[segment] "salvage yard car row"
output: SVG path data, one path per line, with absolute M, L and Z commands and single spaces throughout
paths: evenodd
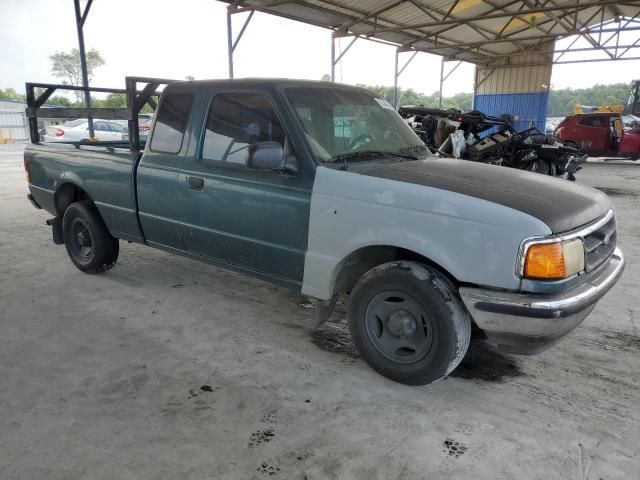
M 75 119 L 64 123 L 60 125 L 53 125 L 45 128 L 42 137 L 43 142 L 91 142 L 89 130 L 89 121 L 86 119 Z M 128 141 L 128 132 L 127 123 L 122 121 L 111 121 L 99 119 L 93 119 L 94 138 L 93 141 Z M 146 138 L 149 133 L 153 115 L 143 114 L 139 116 L 139 134 L 142 139 Z

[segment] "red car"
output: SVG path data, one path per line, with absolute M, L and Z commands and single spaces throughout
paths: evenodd
M 640 158 L 640 118 L 630 115 L 621 116 L 617 113 L 589 113 L 587 114 L 579 114 L 566 117 L 556 128 L 554 132 L 554 138 L 565 141 L 572 141 L 580 144 L 585 152 L 591 156 L 604 156 L 627 157 L 635 160 Z

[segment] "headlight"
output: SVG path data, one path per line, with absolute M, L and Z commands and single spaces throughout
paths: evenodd
M 523 272 L 523 277 L 533 279 L 562 279 L 570 277 L 584 270 L 584 247 L 581 239 L 574 239 L 564 241 L 537 243 L 531 243 L 525 253 Z

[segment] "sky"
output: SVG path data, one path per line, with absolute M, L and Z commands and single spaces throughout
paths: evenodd
M 96 70 L 92 85 L 124 88 L 124 75 L 149 76 L 182 79 L 189 75 L 198 79 L 227 77 L 226 4 L 212 0 L 95 0 L 84 28 L 86 49 L 96 48 L 106 60 L 106 65 Z M 22 93 L 26 81 L 60 83 L 50 72 L 51 63 L 48 57 L 57 51 L 67 51 L 77 47 L 73 0 L 0 0 L 0 88 L 12 87 Z M 280 77 L 318 79 L 330 72 L 331 31 L 256 12 L 237 48 L 234 61 L 235 77 Z M 336 68 L 337 80 L 348 84 L 393 85 L 394 47 L 359 39 L 346 54 Z M 640 76 L 640 60 L 582 64 L 554 65 L 551 88 L 584 88 L 595 84 L 626 83 Z M 398 85 L 429 94 L 439 89 L 440 57 L 420 52 L 401 75 Z M 448 78 L 443 91 L 444 96 L 473 91 L 474 66 L 464 63 Z M 239 31 L 245 14 L 234 15 L 234 31 Z M 337 52 L 346 47 L 350 39 L 339 40 Z M 401 63 L 410 55 L 402 54 Z

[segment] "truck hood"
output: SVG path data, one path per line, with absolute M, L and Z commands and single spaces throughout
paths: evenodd
M 545 223 L 553 233 L 562 233 L 582 226 L 604 215 L 611 207 L 611 202 L 607 196 L 598 190 L 569 181 L 531 172 L 462 160 L 431 158 L 424 160 L 389 164 L 361 170 L 357 173 L 370 176 L 431 187 L 458 193 L 506 206 L 530 215 Z

